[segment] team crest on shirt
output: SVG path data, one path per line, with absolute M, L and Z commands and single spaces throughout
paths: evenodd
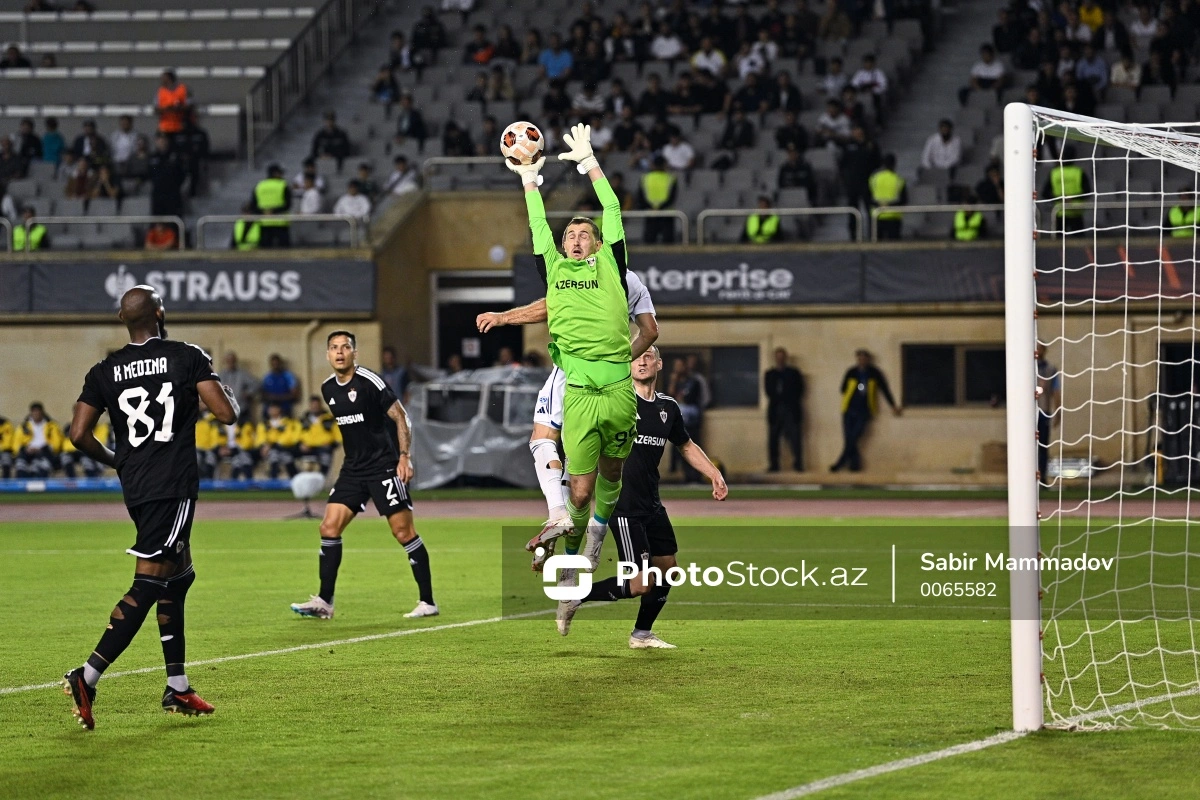
M 596 256 L 591 256 L 586 259 L 586 263 L 591 267 L 595 267 L 596 263 Z
M 667 420 L 668 416 L 668 412 L 664 409 L 665 410 L 660 410 L 660 417 L 661 421 L 665 424 Z
M 357 391 L 353 389 L 347 393 L 350 402 L 355 402 L 357 395 Z

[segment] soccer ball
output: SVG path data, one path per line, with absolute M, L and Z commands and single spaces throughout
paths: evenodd
M 544 138 L 540 130 L 534 124 L 524 121 L 519 121 L 511 124 L 504 129 L 501 138 L 500 149 L 503 156 L 509 163 L 517 165 L 527 165 L 535 163 L 543 158 L 544 144 Z

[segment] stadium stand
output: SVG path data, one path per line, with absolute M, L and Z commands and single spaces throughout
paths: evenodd
M 906 82 L 939 30 L 939 19 L 925 2 L 897 4 L 897 18 L 849 20 L 835 7 L 789 3 L 747 6 L 744 13 L 727 7 L 706 22 L 700 13 L 659 8 L 659 18 L 639 21 L 637 3 L 605 4 L 602 22 L 584 22 L 600 47 L 587 50 L 588 32 L 571 33 L 592 10 L 572 0 L 479 4 L 469 13 L 426 13 L 419 4 L 407 4 L 379 24 L 397 33 L 388 44 L 366 37 L 345 56 L 332 83 L 320 87 L 311 105 L 336 109 L 354 148 L 352 159 L 371 163 L 375 175 L 386 176 L 396 154 L 424 166 L 425 187 L 434 191 L 511 188 L 511 175 L 493 164 L 444 164 L 446 125 L 452 121 L 466 132 L 476 153 L 492 157 L 495 145 L 479 136 L 489 117 L 500 127 L 520 117 L 539 121 L 553 147 L 565 124 L 583 117 L 570 107 L 597 101 L 611 130 L 619 123 L 619 96 L 635 104 L 655 74 L 669 91 L 688 73 L 704 101 L 698 105 L 674 104 L 665 118 L 666 130 L 677 129 L 697 152 L 696 166 L 686 172 L 676 207 L 693 219 L 705 208 L 750 208 L 764 191 L 777 199 L 778 175 L 787 151 L 775 147 L 775 131 L 784 124 L 784 111 L 779 109 L 778 75 L 789 75 L 783 100 L 799 112 L 800 124 L 812 135 L 825 100 L 825 77 L 835 56 L 847 63 L 846 79 L 855 78 L 865 56 L 873 56 L 885 79 L 876 105 L 869 81 L 851 101 L 872 140 L 880 134 L 887 111 L 903 99 Z M 657 61 L 652 58 L 652 36 L 664 19 L 680 31 L 688 57 L 699 49 L 705 27 L 711 32 L 728 28 L 734 35 L 721 34 L 728 72 L 711 81 L 685 60 Z M 576 73 L 598 78 L 594 94 L 584 98 L 584 81 L 572 76 L 562 87 L 567 108 L 554 112 L 556 101 L 546 99 L 551 84 L 539 62 L 553 32 L 580 54 Z M 834 205 L 844 202 L 837 147 L 812 147 L 803 153 L 816 176 L 817 197 L 788 194 L 789 200 Z M 612 145 L 605 159 L 609 169 L 627 173 L 627 183 L 634 191 L 661 142 L 639 139 Z M 295 121 L 262 160 L 279 162 L 294 171 L 306 154 L 305 141 L 320 123 L 316 111 Z M 732 150 L 722 147 L 728 116 L 735 104 L 754 105 L 747 115 L 752 144 Z M 401 103 L 375 102 L 370 90 L 382 64 L 387 64 L 401 93 L 412 99 Z M 235 212 L 261 174 L 232 180 L 223 213 Z M 846 238 L 846 224 L 836 218 L 797 228 L 821 238 Z M 551 203 L 564 208 L 579 194 L 580 184 L 565 175 Z M 718 239 L 738 238 L 745 223 L 733 218 L 713 229 Z M 630 121 L 653 140 L 654 114 L 643 112 Z M 423 135 L 395 136 L 415 115 L 419 115 Z M 497 65 L 508 75 L 493 88 L 490 76 Z M 542 46 L 529 45 L 533 28 Z
M 269 161 L 279 162 L 289 176 L 299 170 L 324 109 L 334 109 L 351 145 L 349 164 L 366 163 L 382 185 L 398 155 L 421 168 L 424 188 L 440 191 L 512 188 L 509 174 L 490 163 L 446 162 L 448 122 L 460 128 L 449 153 L 494 157 L 483 130 L 521 117 L 539 121 L 552 148 L 570 122 L 599 115 L 613 137 L 605 158 L 610 170 L 623 172 L 633 194 L 672 129 L 695 151 L 695 165 L 679 172 L 681 187 L 673 207 L 695 221 L 704 209 L 749 209 L 763 193 L 781 208 L 858 205 L 870 234 L 873 201 L 864 182 L 884 152 L 895 152 L 910 206 L 954 206 L 977 189 L 993 159 L 1003 103 L 1019 99 L 1133 123 L 1192 118 L 1200 101 L 1200 86 L 1188 83 L 1197 27 L 1192 5 L 1179 15 L 1152 6 L 1149 23 L 1132 3 L 1119 4 L 1094 24 L 1091 42 L 1065 42 L 1067 21 L 1063 12 L 1036 14 L 1018 2 L 1005 8 L 990 37 L 977 35 L 992 23 L 978 15 L 987 4 L 963 2 L 945 25 L 942 6 L 917 0 L 889 5 L 890 18 L 849 18 L 839 4 L 791 2 L 729 6 L 710 10 L 611 2 L 597 9 L 569 0 L 480 1 L 467 12 L 440 12 L 412 2 L 377 8 L 379 16 L 338 59 L 337 72 L 312 90 L 306 107 L 282 124 L 288 108 L 243 128 L 246 95 L 262 70 L 320 8 L 284 8 L 244 1 L 238 9 L 202 9 L 174 0 L 162 0 L 147 7 L 131 2 L 91 14 L 0 14 L 0 25 L 33 63 L 46 55 L 60 60 L 57 67 L 5 71 L 5 121 L 56 116 L 67 137 L 87 118 L 113 123 L 121 113 L 133 113 L 137 130 L 153 129 L 148 101 L 163 63 L 174 66 L 196 94 L 215 154 L 232 154 L 278 130 L 267 149 L 257 148 L 255 170 L 215 169 L 215 197 L 198 199 L 189 214 L 236 214 Z M 934 105 L 953 121 L 957 163 L 921 164 L 921 150 L 940 113 L 931 113 L 927 89 L 940 93 Z M 947 238 L 952 212 L 904 213 L 903 237 Z M 785 229 L 814 239 L 846 239 L 855 229 L 833 215 Z M 552 170 L 552 206 L 569 208 L 582 193 L 575 177 Z M 810 186 L 780 186 L 788 142 L 797 146 Z M 709 241 L 737 239 L 745 226 L 734 216 L 713 220 Z M 867 153 L 846 158 L 848 123 L 862 125 Z M 726 136 L 734 106 L 741 104 L 748 123 L 736 148 Z M 329 162 L 318 167 L 335 192 L 321 198 L 326 210 L 346 183 Z M 574 65 L 558 93 L 548 78 L 567 60 Z M 58 191 L 39 179 L 29 198 L 43 203 Z M 180 40 L 162 40 L 162 21 L 182 21 Z M 828 101 L 834 102 L 848 122 L 828 118 Z M 715 39 L 720 56 L 704 55 L 706 37 Z M 683 46 L 678 58 L 655 60 L 655 53 L 675 54 L 674 38 Z M 156 25 L 154 36 L 138 38 L 142 21 Z M 639 113 L 622 122 L 619 108 L 627 103 Z M 657 76 L 664 94 L 643 97 Z M 926 55 L 936 47 L 939 67 L 929 70 Z M 557 55 L 548 47 L 553 33 L 564 43 Z M 924 100 L 907 101 L 907 92 L 919 85 Z M 312 241 L 335 243 L 335 236 L 321 234 Z M 375 196 L 376 212 L 390 197 Z

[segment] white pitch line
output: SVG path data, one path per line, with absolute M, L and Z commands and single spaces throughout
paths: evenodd
M 317 643 L 313 643 L 260 652 L 225 656 L 197 661 L 189 662 L 185 666 L 191 667 L 286 654 L 324 648 L 386 639 L 423 633 L 470 627 L 502 621 L 532 617 L 552 613 L 553 608 L 520 614 L 494 617 L 420 628 L 413 628 Z M 17 687 L 0 688 L 0 695 L 14 694 L 62 686 L 60 680 L 52 683 L 35 684 Z M 157 666 L 103 674 L 102 680 L 161 671 L 165 668 Z
M 1024 737 L 1028 732 L 1005 731 L 986 738 L 930 752 L 819 780 L 771 794 L 759 797 L 754 800 L 790 800 L 811 795 L 832 788 L 885 774 L 941 760 L 962 754 L 976 752 L 993 746 L 1010 742 Z M 1152 697 L 1115 706 L 1066 719 L 1060 724 L 1073 725 L 1180 698 L 1200 694 L 1200 686 L 1183 692 Z
M 811 795 L 832 788 L 904 769 L 929 763 L 965 753 L 974 752 L 1020 738 L 1026 734 L 1010 731 L 1006 731 L 987 738 L 954 746 L 940 750 L 926 753 L 819 780 L 758 798 L 756 800 L 790 800 Z

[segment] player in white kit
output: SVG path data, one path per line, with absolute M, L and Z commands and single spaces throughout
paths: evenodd
M 535 462 L 538 480 L 548 508 L 548 517 L 543 529 L 572 525 L 567 509 L 563 481 L 565 468 L 558 449 L 563 421 L 563 397 L 566 386 L 566 375 L 556 365 L 540 391 L 534 416 L 534 425 L 529 446 Z M 629 317 L 637 331 L 631 346 L 633 360 L 639 358 L 659 337 L 653 302 L 646 287 L 633 271 L 628 271 L 627 278 Z M 483 333 L 503 325 L 521 325 L 545 322 L 547 318 L 545 297 L 527 305 L 501 312 L 485 312 L 477 316 L 477 329 Z M 541 556 L 534 556 L 533 569 L 539 570 L 554 548 L 546 547 Z

